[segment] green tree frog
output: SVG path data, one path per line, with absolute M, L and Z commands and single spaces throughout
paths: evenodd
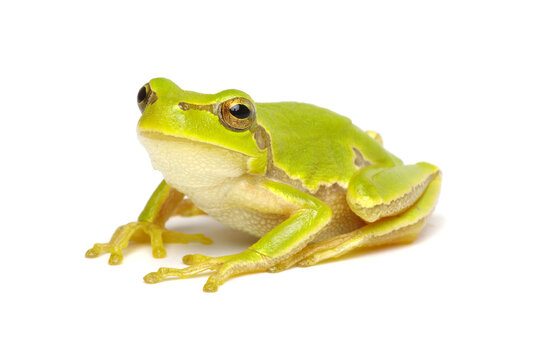
M 211 95 L 182 90 L 172 81 L 162 78 L 155 78 L 141 88 L 136 98 L 142 114 L 137 126 L 138 137 L 149 154 L 153 167 L 161 172 L 164 178 L 152 195 L 137 221 L 118 228 L 109 243 L 95 244 L 85 255 L 93 258 L 103 252 L 110 253 L 109 264 L 118 264 L 123 260 L 122 252 L 130 241 L 149 241 L 155 258 L 166 256 L 164 243 L 212 242 L 202 234 L 182 234 L 165 228 L 166 221 L 174 215 L 189 216 L 206 214 L 226 225 L 256 236 L 259 240 L 241 253 L 217 257 L 196 254 L 184 256 L 185 269 L 162 268 L 145 276 L 144 282 L 157 283 L 168 277 L 186 278 L 205 271 L 211 271 L 203 290 L 212 293 L 228 279 L 240 274 L 266 271 L 277 272 L 296 266 L 311 266 L 328 259 L 339 257 L 356 249 L 412 242 L 418 235 L 436 204 L 440 189 L 441 173 L 436 166 L 423 162 L 405 166 L 401 160 L 383 148 L 381 136 L 376 132 L 360 130 L 347 118 L 329 110 L 312 105 L 293 102 L 255 103 L 248 94 L 237 90 L 227 90 Z

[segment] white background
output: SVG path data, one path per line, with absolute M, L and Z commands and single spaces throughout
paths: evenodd
M 323 2 L 151 1 L 113 2 L 4 2 L 0 14 L 1 46 L 1 245 L 1 359 L 52 358 L 56 359 L 343 358 L 386 359 L 538 359 L 542 358 L 541 233 L 540 123 L 542 119 L 542 12 L 538 1 L 344 1 Z M 95 242 L 106 242 L 117 226 L 135 219 L 160 179 L 134 133 L 139 114 L 135 99 L 140 85 L 157 76 L 169 77 L 183 88 L 210 94 L 228 88 L 243 89 L 259 102 L 289 100 L 313 103 L 349 116 L 360 128 L 380 131 L 387 148 L 407 162 L 427 161 L 439 165 L 445 174 L 440 202 L 425 231 L 413 245 L 362 254 L 341 261 L 274 274 L 265 273 L 239 277 L 225 283 L 215 295 L 201 292 L 205 277 L 146 285 L 141 277 L 161 266 L 181 267 L 180 257 L 191 252 L 219 255 L 242 251 L 254 240 L 205 218 L 172 221 L 171 228 L 188 232 L 204 232 L 216 241 L 211 247 L 196 244 L 169 246 L 167 259 L 153 259 L 148 246 L 130 247 L 121 266 L 107 266 L 107 256 L 87 260 L 83 254 Z

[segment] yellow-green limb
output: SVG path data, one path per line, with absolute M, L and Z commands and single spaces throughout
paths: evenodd
M 161 226 L 163 226 L 169 217 L 173 215 L 180 203 L 183 199 L 184 195 L 172 188 L 163 180 L 154 191 L 140 215 L 137 221 L 144 222 L 149 222 Z
M 296 265 L 301 266 L 310 266 L 331 258 L 337 258 L 355 249 L 409 243 L 415 240 L 424 225 L 426 220 L 433 210 L 437 202 L 441 184 L 441 174 L 437 173 L 430 182 L 421 196 L 414 204 L 399 215 L 388 217 L 367 225 L 350 233 L 344 234 L 313 244 L 309 245 L 300 252 L 273 267 L 271 271 L 282 271 Z
M 245 273 L 265 271 L 281 260 L 294 254 L 303 248 L 331 219 L 331 210 L 326 204 L 313 196 L 305 193 L 287 185 L 266 180 L 263 185 L 270 191 L 279 196 L 298 206 L 298 210 L 292 213 L 289 218 L 273 229 L 245 251 L 239 254 L 215 258 L 199 255 L 189 255 L 184 257 L 183 261 L 190 266 L 184 269 L 162 268 L 156 272 L 148 274 L 144 279 L 147 283 L 155 283 L 171 276 L 185 278 L 207 270 L 215 270 L 208 278 L 203 291 L 213 292 L 228 279 L 234 276 Z
M 137 222 L 133 222 L 119 227 L 113 235 L 109 243 L 97 243 L 90 249 L 86 253 L 86 257 L 93 258 L 99 256 L 102 252 L 110 253 L 109 264 L 114 265 L 120 264 L 123 259 L 122 251 L 128 246 L 129 241 L 143 241 L 150 240 L 153 256 L 157 258 L 162 258 L 166 256 L 166 251 L 164 247 L 164 243 L 187 243 L 190 241 L 198 241 L 207 244 L 213 242 L 202 234 L 184 234 L 169 230 L 164 227 L 167 220 L 174 215 L 192 216 L 194 215 L 203 214 L 203 212 L 195 207 L 191 201 L 184 199 L 184 195 L 172 188 L 163 180 L 154 192 L 141 213 Z

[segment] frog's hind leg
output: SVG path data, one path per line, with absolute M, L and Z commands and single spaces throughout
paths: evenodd
M 422 229 L 426 220 L 434 208 L 436 204 L 440 190 L 441 176 L 438 172 L 429 183 L 417 201 L 405 211 L 397 215 L 383 218 L 373 223 L 368 224 L 357 230 L 309 245 L 301 251 L 277 265 L 270 270 L 274 272 L 285 270 L 296 265 L 301 266 L 310 266 L 331 258 L 337 258 L 355 249 L 375 247 L 389 245 L 408 244 L 415 240 Z

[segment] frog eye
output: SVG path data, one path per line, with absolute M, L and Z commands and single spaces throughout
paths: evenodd
M 228 100 L 222 103 L 218 112 L 220 121 L 228 129 L 239 132 L 247 130 L 252 123 L 255 117 L 255 108 L 251 101 L 245 98 L 237 97 Z
M 138 106 L 142 113 L 145 109 L 149 101 L 148 102 L 151 92 L 149 84 L 145 84 L 139 91 L 137 95 L 137 98 Z

